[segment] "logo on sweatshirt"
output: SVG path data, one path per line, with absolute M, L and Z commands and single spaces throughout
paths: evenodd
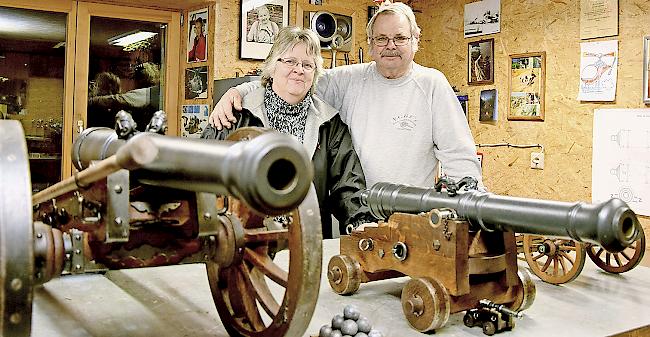
M 403 114 L 405 115 L 396 116 L 392 118 L 392 122 L 395 128 L 399 130 L 404 130 L 408 131 L 413 130 L 416 126 L 417 119 L 416 116 L 409 114 Z

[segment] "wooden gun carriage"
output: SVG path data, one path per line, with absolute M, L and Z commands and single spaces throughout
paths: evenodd
M 378 183 L 363 194 L 362 200 L 380 222 L 376 224 L 367 224 L 340 239 L 340 253 L 329 261 L 327 274 L 330 285 L 338 294 L 351 294 L 357 291 L 362 283 L 407 275 L 411 277 L 401 293 L 402 309 L 410 325 L 418 331 L 425 332 L 443 327 L 447 322 L 450 314 L 477 308 L 483 299 L 500 306 L 504 305 L 513 313 L 526 309 L 532 304 L 535 296 L 535 287 L 527 272 L 517 268 L 517 251 L 514 232 L 558 236 L 598 244 L 610 251 L 620 251 L 636 240 L 641 227 L 636 216 L 623 201 L 616 198 L 600 204 L 572 203 L 501 196 L 475 190 L 467 190 L 456 193 L 384 183 Z M 500 329 L 494 322 L 483 322 L 483 331 L 488 335 Z
M 205 263 L 211 291 L 219 315 L 231 336 L 302 336 L 312 316 L 318 295 L 322 254 L 322 237 L 318 204 L 311 184 L 313 173 L 310 159 L 300 144 L 288 136 L 249 128 L 236 132 L 234 141 L 214 141 L 165 136 L 152 133 L 124 133 L 105 128 L 86 129 L 74 143 L 73 157 L 78 173 L 32 196 L 26 147 L 20 122 L 0 121 L 0 314 L 0 336 L 25 336 L 30 335 L 33 288 L 61 275 L 107 270 L 193 263 Z M 288 250 L 289 268 L 275 264 L 272 257 Z

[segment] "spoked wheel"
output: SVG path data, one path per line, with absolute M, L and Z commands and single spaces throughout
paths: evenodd
M 585 261 L 585 249 L 583 244 L 567 239 L 557 239 L 547 238 L 543 236 L 523 234 L 523 253 L 528 264 L 532 272 L 545 282 L 553 284 L 561 284 L 569 282 L 575 279 L 583 269 Z
M 645 252 L 645 236 L 642 228 L 641 227 L 638 239 L 624 250 L 618 253 L 611 253 L 605 250 L 601 247 L 597 245 L 589 245 L 587 249 L 587 253 L 593 262 L 602 269 L 610 273 L 624 273 L 636 267 L 641 262 Z
M 29 336 L 31 327 L 32 300 L 34 265 L 34 240 L 33 233 L 30 172 L 24 134 L 20 122 L 2 120 L 0 124 L 0 279 L 2 283 L 0 290 L 0 336 Z
M 415 329 L 421 332 L 426 332 L 443 327 L 448 321 L 450 313 L 450 297 L 446 288 L 439 282 L 430 278 L 414 278 L 409 281 L 403 289 L 401 296 L 402 309 L 410 325 Z
M 527 271 L 523 269 L 519 269 L 517 274 L 519 282 L 516 292 L 516 300 L 508 305 L 511 310 L 516 311 L 520 311 L 528 309 L 533 303 L 535 299 L 536 295 L 536 288 L 534 283 L 530 275 Z
M 329 260 L 328 267 L 328 273 L 327 273 L 329 284 L 336 293 L 342 295 L 347 295 L 355 293 L 360 288 L 360 278 L 361 268 L 359 262 L 353 258 L 346 255 L 336 255 Z
M 284 217 L 285 229 L 271 229 L 265 224 L 268 220 L 263 220 L 256 216 L 241 215 L 237 218 L 247 219 L 244 224 L 232 222 L 232 230 L 234 241 L 230 243 L 235 255 L 230 265 L 220 266 L 212 262 L 207 264 L 208 277 L 212 293 L 219 315 L 226 329 L 231 336 L 262 337 L 303 336 L 312 316 L 317 301 L 320 284 L 322 255 L 322 237 L 319 210 L 315 191 L 313 185 L 307 196 L 299 208 Z M 275 254 L 279 247 L 288 247 L 288 269 L 276 263 L 271 256 Z M 246 212 L 240 203 L 238 212 Z M 230 207 L 237 202 L 230 201 Z M 278 255 L 287 251 L 279 251 Z

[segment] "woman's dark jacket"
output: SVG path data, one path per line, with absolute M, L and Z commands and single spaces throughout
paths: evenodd
M 309 108 L 303 144 L 312 157 L 314 168 L 314 183 L 319 203 L 324 238 L 332 238 L 332 214 L 339 222 L 339 233 L 346 234 L 346 225 L 351 224 L 355 227 L 361 223 L 373 221 L 371 216 L 367 212 L 367 208 L 360 205 L 360 192 L 366 188 L 365 179 L 361 165 L 356 153 L 353 148 L 351 137 L 347 127 L 341 120 L 336 110 L 323 101 L 312 95 L 313 104 Z M 224 140 L 236 129 L 247 126 L 255 126 L 264 127 L 269 125 L 263 103 L 265 88 L 259 88 L 243 97 L 242 104 L 243 109 L 239 115 L 235 112 L 237 119 L 236 125 L 229 129 L 223 128 L 220 132 L 208 124 L 200 138 Z

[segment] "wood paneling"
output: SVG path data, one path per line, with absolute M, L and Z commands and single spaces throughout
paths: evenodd
M 422 65 L 439 69 L 447 76 L 451 84 L 469 95 L 469 123 L 477 143 L 484 143 L 543 144 L 545 151 L 545 170 L 534 170 L 529 167 L 531 149 L 495 148 L 480 148 L 484 155 L 483 167 L 485 183 L 489 190 L 499 194 L 570 201 L 575 200 L 591 201 L 591 178 L 593 110 L 603 108 L 646 108 L 642 101 L 642 55 L 643 37 L 650 34 L 650 2 L 635 0 L 619 0 L 619 36 L 591 40 L 619 40 L 618 80 L 616 101 L 609 103 L 578 102 L 580 51 L 580 1 L 523 1 L 501 0 L 501 33 L 465 39 L 463 35 L 463 17 L 464 5 L 474 0 L 433 0 L 417 7 L 416 17 L 423 31 L 420 47 L 415 60 Z M 508 66 L 508 54 L 546 51 L 546 113 L 544 122 L 507 121 Z M 495 39 L 495 85 L 467 86 L 467 43 L 487 37 Z M 479 123 L 478 116 L 480 90 L 495 89 L 499 92 L 499 116 L 497 123 Z M 642 219 L 646 233 L 650 233 L 650 221 Z

